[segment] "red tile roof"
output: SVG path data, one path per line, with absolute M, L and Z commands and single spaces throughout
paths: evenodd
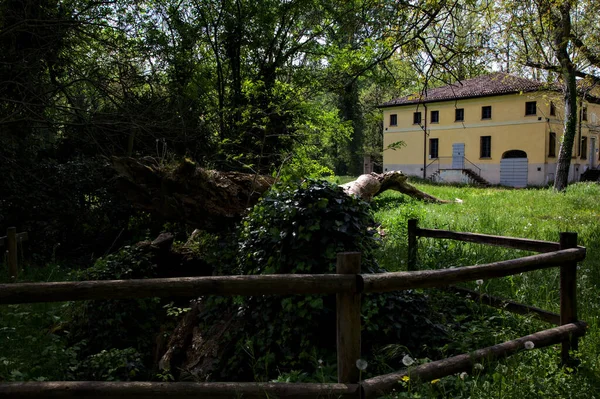
M 531 92 L 546 89 L 551 89 L 549 84 L 516 76 L 501 72 L 497 72 L 490 74 L 481 76 L 471 79 L 460 81 L 453 84 L 437 88 L 430 89 L 421 95 L 418 94 L 397 98 L 380 105 L 381 108 L 410 104 L 435 102 L 478 97 L 498 95 L 523 92 Z

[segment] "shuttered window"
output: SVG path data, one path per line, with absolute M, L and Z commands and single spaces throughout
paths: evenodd
M 482 119 L 491 119 L 492 117 L 492 107 L 490 106 L 483 106 L 482 109 Z
M 481 136 L 480 139 L 480 158 L 491 158 L 491 136 Z
M 548 157 L 556 157 L 556 133 L 552 132 L 550 132 L 549 135 L 549 142 Z
M 526 102 L 525 116 L 526 115 L 536 115 L 537 113 L 537 105 L 536 101 L 535 101 Z
M 464 121 L 464 109 L 456 109 L 455 112 L 455 121 Z
M 421 112 L 414 112 L 413 117 L 413 124 L 421 124 Z
M 438 158 L 439 139 L 435 138 L 433 138 L 429 140 L 429 155 L 430 159 L 433 159 Z

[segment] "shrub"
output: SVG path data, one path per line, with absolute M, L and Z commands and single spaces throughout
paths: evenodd
M 116 364 L 129 357 L 139 358 L 149 366 L 152 359 L 151 354 L 155 337 L 159 329 L 161 316 L 164 312 L 158 297 L 147 299 L 109 300 L 97 300 L 71 303 L 72 321 L 69 326 L 69 342 L 76 345 L 83 343 L 80 353 L 84 363 L 96 367 L 97 378 L 101 379 L 101 375 L 113 378 L 124 378 L 122 369 L 115 368 Z M 79 280 L 98 280 L 144 278 L 156 277 L 156 266 L 152 261 L 150 254 L 140 248 L 127 246 L 118 252 L 99 259 L 94 266 L 76 274 Z M 135 366 L 136 373 L 144 368 Z
M 373 229 L 374 223 L 369 205 L 356 197 L 346 195 L 340 187 L 324 181 L 306 180 L 297 187 L 278 186 L 271 190 L 252 210 L 243 222 L 239 239 L 239 260 L 238 271 L 242 274 L 297 273 L 335 273 L 336 256 L 338 252 L 357 251 L 362 253 L 362 270 L 372 272 L 378 269 L 372 255 L 379 242 Z
M 341 188 L 327 182 L 307 180 L 298 186 L 278 186 L 265 195 L 244 220 L 239 235 L 238 261 L 234 270 L 240 274 L 300 273 L 304 274 L 335 273 L 337 252 L 361 251 L 363 273 L 382 272 L 375 260 L 374 252 L 379 245 L 369 204 L 355 197 L 346 195 Z M 284 373 L 296 370 L 313 370 L 318 358 L 329 359 L 335 364 L 335 296 L 311 296 L 261 296 L 227 299 L 219 298 L 211 299 L 204 320 L 205 325 L 212 325 L 211 318 L 218 319 L 236 309 L 240 323 L 232 323 L 243 327 L 227 331 L 228 353 L 221 355 L 220 378 L 268 380 L 277 377 L 276 372 Z M 429 321 L 426 301 L 421 294 L 409 292 L 400 294 L 366 295 L 363 301 L 364 328 L 369 341 L 364 347 L 377 352 L 382 345 L 403 340 L 417 352 L 421 344 L 444 336 L 443 332 Z
M 88 357 L 78 364 L 75 371 L 77 378 L 81 380 L 92 381 L 126 381 L 136 379 L 144 369 L 144 365 L 140 354 L 133 348 L 128 348 L 124 349 L 117 349 L 103 350 L 98 353 Z

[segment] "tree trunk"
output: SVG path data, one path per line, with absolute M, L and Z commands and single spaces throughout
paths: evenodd
M 576 71 L 568 52 L 568 48 L 571 34 L 570 3 L 565 1 L 560 7 L 561 17 L 556 16 L 552 18 L 554 42 L 556 46 L 556 55 L 560 64 L 561 72 L 565 85 L 564 100 L 564 111 L 565 116 L 563 140 L 561 142 L 557 164 L 554 185 L 554 189 L 558 191 L 563 191 L 568 184 L 569 171 L 577 125 L 577 102 Z
M 449 203 L 453 201 L 442 200 L 421 191 L 407 182 L 409 177 L 398 171 L 390 171 L 382 174 L 372 173 L 359 176 L 357 180 L 348 183 L 341 186 L 348 195 L 355 195 L 366 201 L 370 201 L 374 197 L 388 190 L 394 190 L 410 196 L 417 199 L 437 203 Z
M 135 206 L 152 213 L 166 220 L 183 221 L 195 227 L 205 230 L 222 230 L 240 220 L 249 207 L 253 206 L 264 192 L 268 190 L 275 181 L 273 177 L 235 172 L 225 172 L 206 170 L 189 161 L 184 161 L 176 166 L 161 166 L 151 157 L 141 159 L 127 158 L 113 158 L 112 163 L 119 176 L 117 182 L 120 189 Z
M 181 221 L 199 229 L 216 231 L 225 229 L 241 219 L 247 212 L 276 181 L 273 177 L 235 172 L 224 172 L 204 169 L 187 160 L 176 166 L 161 166 L 153 158 L 112 158 L 113 166 L 119 174 L 117 183 L 120 189 L 136 207 L 153 213 L 166 220 Z M 418 199 L 438 203 L 449 202 L 438 199 L 419 190 L 408 183 L 405 175 L 400 172 L 394 171 L 381 174 L 373 173 L 361 176 L 355 181 L 341 186 L 350 195 L 356 195 L 368 202 L 375 196 L 387 190 L 396 190 Z
M 558 191 L 562 191 L 567 187 L 573 147 L 576 134 L 577 120 L 577 97 L 575 78 L 575 73 L 563 73 L 563 76 L 567 82 L 564 99 L 565 103 L 565 116 L 564 135 L 560 147 L 555 176 L 554 189 Z
M 340 104 L 343 120 L 352 122 L 352 136 L 349 145 L 349 158 L 348 171 L 350 175 L 357 175 L 363 172 L 363 163 L 364 153 L 363 146 L 364 140 L 363 117 L 359 109 L 359 97 L 357 80 L 354 80 L 343 87 Z

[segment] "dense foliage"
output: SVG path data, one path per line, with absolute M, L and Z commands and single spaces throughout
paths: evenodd
M 131 214 L 111 190 L 110 173 L 97 168 L 112 156 L 152 156 L 162 163 L 187 156 L 203 167 L 299 177 L 329 173 L 358 175 L 363 169 L 363 156 L 370 155 L 381 169 L 384 131 L 378 105 L 394 97 L 419 92 L 438 83 L 473 77 L 495 66 L 529 75 L 522 65 L 535 65 L 550 72 L 533 75 L 555 81 L 553 74 L 566 61 L 571 72 L 586 77 L 598 67 L 597 36 L 594 32 L 595 6 L 586 1 L 580 8 L 544 1 L 539 3 L 421 0 L 407 3 L 387 0 L 204 1 L 154 0 L 137 1 L 43 0 L 5 0 L 0 5 L 0 183 L 0 231 L 12 224 L 35 235 L 36 251 L 46 258 L 81 253 L 93 258 L 121 245 L 132 231 L 127 226 Z M 557 39 L 572 54 L 567 58 L 546 51 Z M 562 41 L 552 35 L 567 31 Z M 69 220 L 85 221 L 76 227 Z
M 351 16 L 363 6 L 336 1 L 322 3 L 309 0 L 286 2 L 215 1 L 197 2 L 184 1 L 96 2 L 85 0 L 7 0 L 0 5 L 0 163 L 0 232 L 10 225 L 30 233 L 33 251 L 41 256 L 39 262 L 76 257 L 80 265 L 121 246 L 138 233 L 131 222 L 140 220 L 113 188 L 113 174 L 107 166 L 111 156 L 153 156 L 161 163 L 186 156 L 203 167 L 280 175 L 283 179 L 361 170 L 363 152 L 381 157 L 382 135 L 374 106 L 415 82 L 415 74 L 405 64 L 392 67 L 401 76 L 374 96 L 359 97 L 361 91 L 372 86 L 371 77 L 382 63 L 399 63 L 391 56 L 411 34 L 417 16 L 427 20 L 436 16 L 429 13 L 444 6 L 436 2 L 413 6 L 374 7 L 360 19 Z M 411 21 L 404 31 L 380 23 L 381 19 Z M 376 45 L 371 35 L 388 38 Z M 364 54 L 352 54 L 363 48 Z
M 340 187 L 324 181 L 306 180 L 299 185 L 275 187 L 255 206 L 243 223 L 239 239 L 240 253 L 238 271 L 243 274 L 302 273 L 334 273 L 337 252 L 360 251 L 364 259 L 362 263 L 363 270 L 373 272 L 376 268 L 372 254 L 378 243 L 378 239 L 373 228 L 374 224 L 369 205 L 356 197 L 346 195 Z
M 373 255 L 380 243 L 369 205 L 356 197 L 346 195 L 340 187 L 323 181 L 306 180 L 299 185 L 275 187 L 256 205 L 244 220 L 239 233 L 239 245 L 233 271 L 245 274 L 306 273 L 318 274 L 335 272 L 337 252 L 361 252 L 363 273 L 382 272 Z M 235 379 L 254 378 L 262 379 L 275 378 L 279 373 L 297 370 L 314 370 L 313 380 L 317 378 L 318 358 L 333 363 L 335 358 L 335 297 L 313 295 L 282 297 L 262 296 L 236 299 L 231 302 L 220 299 L 214 300 L 202 324 L 211 325 L 210 319 L 230 312 L 222 310 L 233 306 L 239 309 L 240 329 L 228 331 L 229 353 L 223 355 L 219 366 L 220 378 Z M 387 344 L 400 342 L 416 354 L 433 354 L 423 348 L 439 346 L 445 342 L 445 331 L 430 321 L 431 314 L 424 295 L 411 292 L 405 292 L 400 294 L 366 295 L 363 302 L 363 349 L 374 356 Z M 221 273 L 232 273 L 231 269 L 221 269 Z
M 146 299 L 112 300 L 98 300 L 71 303 L 69 307 L 70 321 L 66 327 L 69 345 L 77 347 L 80 372 L 85 372 L 87 377 L 95 380 L 118 379 L 122 380 L 151 378 L 153 374 L 147 374 L 155 368 L 153 355 L 156 341 L 165 313 L 159 297 Z M 77 273 L 77 278 L 83 280 L 112 280 L 156 277 L 157 266 L 148 252 L 140 248 L 127 246 L 116 253 L 99 259 L 92 267 Z
M 29 249 L 34 253 L 42 255 L 41 261 L 68 257 L 84 264 L 90 261 L 90 257 L 101 255 L 111 248 L 116 239 L 132 237 L 129 231 L 130 217 L 136 214 L 131 207 L 117 192 L 112 181 L 114 173 L 107 165 L 107 161 L 97 157 L 43 158 L 38 161 L 25 164 L 24 160 L 13 160 L 0 166 L 3 171 L 0 181 L 4 192 L 0 199 L 0 226 L 17 226 L 19 231 L 27 231 L 33 244 Z

